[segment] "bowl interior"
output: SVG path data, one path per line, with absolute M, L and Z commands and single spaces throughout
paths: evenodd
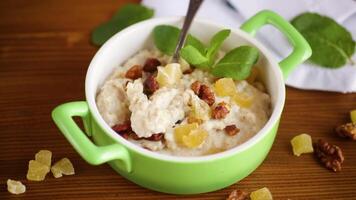
M 167 159 L 177 158 L 177 156 L 171 156 L 163 155 L 143 149 L 123 139 L 114 132 L 105 122 L 100 115 L 96 106 L 95 99 L 98 92 L 108 76 L 118 67 L 129 58 L 140 50 L 147 48 L 153 47 L 152 35 L 152 31 L 155 26 L 162 24 L 169 24 L 181 27 L 182 23 L 182 18 L 158 18 L 144 21 L 128 28 L 115 35 L 101 47 L 92 60 L 87 73 L 86 80 L 86 96 L 89 107 L 93 116 L 99 123 L 102 127 L 112 138 L 125 145 L 133 150 L 156 157 L 167 157 Z M 253 137 L 244 143 L 234 148 L 221 153 L 222 154 L 242 150 L 255 142 L 261 137 L 268 132 L 268 130 L 278 120 L 283 108 L 285 92 L 284 84 L 281 72 L 277 63 L 272 56 L 264 46 L 249 35 L 239 29 L 232 29 L 230 35 L 224 43 L 222 47 L 222 51 L 227 51 L 241 45 L 249 45 L 257 47 L 260 51 L 260 59 L 257 65 L 261 72 L 261 79 L 271 97 L 272 107 L 272 114 L 269 120 L 263 129 Z M 193 23 L 189 32 L 207 44 L 212 36 L 217 32 L 225 28 L 224 27 L 204 20 L 195 20 Z M 202 157 L 214 157 L 216 154 L 207 156 L 199 156 Z M 182 159 L 189 159 L 186 156 Z

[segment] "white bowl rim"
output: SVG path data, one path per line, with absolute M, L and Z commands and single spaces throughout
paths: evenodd
M 149 19 L 133 25 L 121 31 L 110 38 L 96 53 L 92 59 L 88 68 L 85 80 L 85 92 L 86 98 L 92 117 L 96 119 L 99 125 L 108 136 L 125 147 L 142 155 L 152 158 L 171 162 L 184 163 L 209 162 L 218 159 L 222 159 L 239 153 L 246 150 L 254 145 L 268 134 L 269 132 L 278 121 L 282 113 L 285 99 L 285 88 L 283 76 L 280 67 L 278 63 L 268 49 L 252 36 L 238 28 L 233 29 L 229 28 L 231 30 L 231 34 L 235 34 L 255 45 L 264 55 L 271 64 L 273 73 L 278 83 L 277 93 L 278 95 L 274 109 L 269 119 L 262 129 L 245 142 L 235 147 L 219 153 L 209 155 L 188 157 L 168 155 L 150 151 L 128 141 L 119 135 L 114 131 L 111 128 L 104 120 L 101 116 L 97 108 L 95 100 L 96 94 L 92 94 L 94 89 L 90 87 L 90 83 L 91 77 L 95 75 L 94 70 L 98 65 L 97 61 L 107 49 L 109 49 L 113 41 L 141 26 L 153 26 L 149 24 L 169 24 L 184 19 L 181 17 L 176 17 L 164 17 Z M 218 30 L 226 29 L 227 27 L 218 24 L 204 19 L 195 19 L 195 23 L 199 23 L 211 26 L 215 26 Z

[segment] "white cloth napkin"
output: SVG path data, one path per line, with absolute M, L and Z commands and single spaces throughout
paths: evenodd
M 303 12 L 316 12 L 330 17 L 342 24 L 351 32 L 354 38 L 356 38 L 356 2 L 352 0 L 205 0 L 197 14 L 197 18 L 203 18 L 211 20 L 232 28 L 237 28 L 245 21 L 259 11 L 265 9 L 273 10 L 289 21 L 295 16 Z M 302 89 L 319 90 L 341 92 L 345 93 L 350 92 L 356 92 L 356 65 L 353 66 L 349 64 L 339 69 L 333 69 L 323 68 L 307 62 L 295 69 L 287 79 L 286 84 L 290 86 Z M 258 39 L 267 46 L 278 59 L 282 59 L 290 53 L 292 49 L 288 42 L 280 32 L 272 27 L 267 26 L 262 28 L 257 35 Z M 155 17 L 170 16 L 181 16 L 185 15 L 189 0 L 143 0 L 142 4 L 155 9 Z M 356 63 L 356 53 L 351 59 Z

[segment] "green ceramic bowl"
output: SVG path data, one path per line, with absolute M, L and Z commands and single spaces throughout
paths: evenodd
M 134 145 L 121 137 L 110 128 L 99 114 L 95 101 L 97 92 L 105 80 L 114 69 L 139 50 L 152 46 L 151 32 L 156 25 L 167 24 L 181 26 L 183 18 L 159 18 L 147 20 L 129 27 L 114 36 L 101 47 L 91 62 L 87 73 L 85 85 L 86 101 L 65 103 L 54 109 L 52 116 L 59 129 L 85 161 L 93 165 L 107 163 L 122 176 L 143 187 L 162 192 L 177 194 L 191 194 L 209 192 L 226 187 L 244 178 L 254 171 L 263 161 L 267 155 L 273 143 L 277 130 L 285 99 L 285 91 L 284 80 L 294 67 L 306 60 L 311 54 L 311 49 L 303 37 L 286 21 L 276 14 L 270 11 L 262 11 L 243 24 L 241 29 L 233 29 L 230 36 L 223 44 L 223 50 L 228 50 L 241 45 L 247 44 L 257 47 L 260 51 L 261 57 L 259 66 L 262 73 L 262 77 L 272 101 L 272 115 L 264 127 L 253 137 L 241 145 L 227 151 L 212 155 L 196 157 L 179 157 L 159 154 Z M 256 31 L 265 24 L 273 25 L 283 33 L 288 38 L 294 49 L 288 57 L 278 63 L 264 46 L 253 38 Z M 206 42 L 215 33 L 225 27 L 207 21 L 195 20 L 189 32 Z M 79 115 L 84 121 L 85 131 L 81 130 L 71 118 Z

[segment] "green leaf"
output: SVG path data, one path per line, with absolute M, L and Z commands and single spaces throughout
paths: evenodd
M 208 59 L 209 60 L 207 65 L 210 66 L 212 66 L 214 63 L 216 55 L 218 51 L 225 39 L 229 36 L 231 31 L 227 29 L 225 29 L 216 33 L 212 38 L 210 42 L 210 44 L 207 50 L 206 56 Z
M 103 44 L 112 36 L 123 29 L 131 25 L 144 20 L 151 18 L 154 14 L 153 10 L 144 6 L 137 4 L 127 4 L 118 10 L 110 20 L 100 25 L 93 30 L 91 37 L 92 43 L 99 46 Z
M 232 78 L 236 80 L 241 80 L 245 79 L 250 75 L 251 69 L 253 66 L 257 61 L 259 56 L 259 52 L 256 48 L 249 46 L 241 46 L 234 49 L 229 52 L 216 64 L 212 70 L 212 74 L 218 77 L 228 77 Z
M 203 55 L 202 55 L 200 51 L 196 48 L 190 45 L 188 45 L 181 49 L 180 54 L 180 56 L 184 59 L 189 63 L 196 66 L 199 66 L 207 62 L 209 60 Z
M 310 61 L 321 66 L 332 68 L 337 68 L 341 67 L 346 64 L 355 51 L 355 41 L 353 41 L 351 34 L 347 30 L 332 19 L 331 18 L 314 13 L 304 13 L 294 18 L 291 22 L 297 30 L 303 35 L 310 45 L 314 54 L 310 57 Z
M 179 35 L 181 30 L 176 27 L 168 25 L 158 25 L 160 26 L 156 26 L 153 31 L 153 36 L 154 42 L 157 48 L 163 53 L 168 55 L 172 55 L 174 53 L 178 40 Z
M 203 55 L 205 55 L 206 51 L 206 48 L 204 44 L 198 39 L 190 34 L 187 37 L 185 44 L 185 46 L 189 46 L 189 45 L 194 47 L 195 48 Z

